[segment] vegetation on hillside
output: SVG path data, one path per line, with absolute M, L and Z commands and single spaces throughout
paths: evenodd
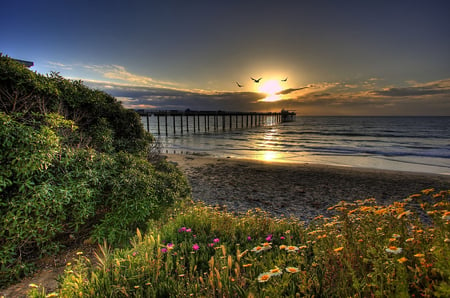
M 59 290 L 49 294 L 66 297 L 297 297 L 450 297 L 450 191 L 436 191 L 429 189 L 387 206 L 378 205 L 374 198 L 352 202 L 342 202 L 329 208 L 337 212 L 330 218 L 319 216 L 306 226 L 294 218 L 275 218 L 259 210 L 238 215 L 198 204 L 186 203 L 180 204 L 165 218 L 151 222 L 147 234 L 143 235 L 138 231 L 131 248 L 113 249 L 106 244 L 102 245 L 96 261 L 86 258 L 81 251 L 77 260 L 67 265 Z M 36 285 L 32 285 L 30 297 L 45 297 L 45 290 Z
M 173 166 L 153 156 L 154 141 L 151 135 L 145 132 L 137 114 L 124 108 L 116 99 L 101 91 L 89 89 L 79 81 L 70 81 L 54 73 L 45 76 L 31 71 L 16 61 L 0 55 L 0 279 L 0 287 L 33 271 L 31 260 L 57 252 L 63 245 L 88 237 L 100 242 L 105 240 L 112 244 L 123 246 L 135 232 L 136 228 L 145 229 L 148 219 L 156 218 L 179 198 L 187 196 L 190 191 L 185 177 Z

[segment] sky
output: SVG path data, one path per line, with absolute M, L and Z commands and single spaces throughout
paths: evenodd
M 450 116 L 450 0 L 331 1 L 316 0 L 276 1 L 202 1 L 76 0 L 1 0 L 0 21 L 0 52 L 11 57 L 35 62 L 31 70 L 44 74 L 56 72 L 69 79 L 81 80 L 90 87 L 102 90 L 114 96 L 128 108 L 143 109 L 250 111 L 266 112 L 284 109 L 295 110 L 298 115 L 415 115 Z

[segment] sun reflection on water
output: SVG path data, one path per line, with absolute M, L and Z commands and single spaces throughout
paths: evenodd
M 279 153 L 275 151 L 263 151 L 261 156 L 261 160 L 268 161 L 272 161 L 277 160 L 278 156 L 279 158 Z

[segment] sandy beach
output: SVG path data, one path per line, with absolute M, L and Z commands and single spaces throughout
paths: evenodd
M 409 195 L 419 192 L 424 189 L 431 188 L 438 190 L 450 189 L 450 176 L 394 171 L 387 171 L 371 169 L 309 164 L 289 164 L 227 158 L 218 158 L 193 155 L 169 154 L 166 159 L 176 164 L 186 175 L 192 188 L 193 199 L 202 201 L 211 206 L 226 206 L 228 211 L 239 212 L 245 212 L 249 209 L 258 208 L 270 212 L 276 216 L 287 216 L 292 215 L 304 221 L 308 221 L 319 215 L 329 215 L 327 208 L 343 200 L 350 201 L 369 198 L 375 198 L 379 204 L 388 204 L 396 200 L 404 199 Z

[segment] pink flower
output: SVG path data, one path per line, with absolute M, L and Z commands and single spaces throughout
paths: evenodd
M 213 247 L 214 245 L 214 243 L 209 243 L 208 245 L 209 247 Z
M 187 228 L 185 231 L 189 233 L 190 232 L 192 232 L 191 228 Z
M 283 236 L 281 236 L 280 239 L 283 240 L 286 238 Z
M 169 243 L 168 242 L 167 247 L 169 250 L 173 249 L 174 244 L 173 243 Z
M 219 238 L 214 238 L 213 241 L 214 243 L 218 243 L 220 241 Z
M 194 244 L 192 247 L 194 251 L 200 250 L 199 249 L 199 245 L 198 244 Z
M 167 251 L 167 248 L 161 248 L 161 252 L 164 253 L 168 252 Z
M 272 239 L 272 234 L 270 234 L 264 239 L 267 241 L 271 241 Z
M 177 231 L 180 232 L 185 232 L 186 231 L 186 227 L 182 227 Z
M 250 236 L 248 236 L 247 239 L 249 241 L 251 241 L 252 240 Z

